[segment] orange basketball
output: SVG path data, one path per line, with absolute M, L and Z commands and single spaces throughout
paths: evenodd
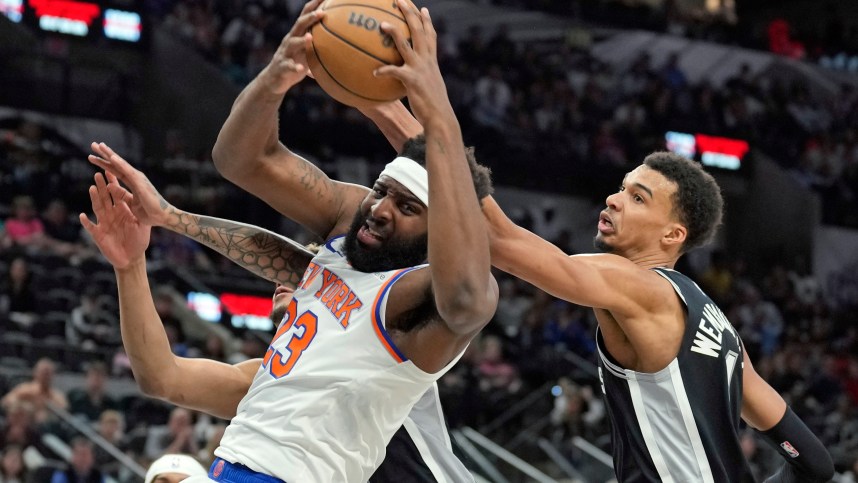
M 410 37 L 410 31 L 401 12 L 393 0 L 328 0 L 322 7 L 326 13 L 325 17 L 310 30 L 313 37 L 312 46 L 307 53 L 309 67 L 319 85 L 333 98 L 345 104 L 355 106 L 379 102 L 388 102 L 402 98 L 406 92 L 403 84 L 394 78 L 372 76 L 376 68 L 386 65 L 402 65 L 403 61 L 391 38 L 380 30 L 380 24 L 385 21 L 393 25 Z

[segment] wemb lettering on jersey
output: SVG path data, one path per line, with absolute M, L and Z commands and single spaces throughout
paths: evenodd
M 717 358 L 722 348 L 722 338 L 725 331 L 734 337 L 738 344 L 739 339 L 734 329 L 725 316 L 718 307 L 713 304 L 705 304 L 703 312 L 703 316 L 700 320 L 691 351 L 701 354 Z

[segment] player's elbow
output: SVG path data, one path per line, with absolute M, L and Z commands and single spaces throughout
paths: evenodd
M 224 142 L 219 137 L 214 146 L 212 153 L 212 159 L 216 169 L 224 178 L 232 180 L 235 177 L 239 176 L 241 172 L 240 168 L 239 155 Z
M 815 478 L 813 481 L 821 483 L 830 481 L 834 478 L 835 470 L 834 464 L 830 454 L 826 451 L 817 464 Z
M 497 298 L 490 289 L 486 294 L 469 293 L 465 291 L 459 292 L 456 296 L 437 304 L 439 314 L 452 332 L 462 335 L 472 333 L 482 328 L 493 317 L 497 304 Z
M 142 393 L 147 397 L 161 399 L 168 399 L 169 389 L 165 383 L 157 378 L 146 377 L 142 377 L 135 374 L 135 378 Z

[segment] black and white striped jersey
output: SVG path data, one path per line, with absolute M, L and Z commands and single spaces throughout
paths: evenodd
M 605 349 L 601 334 L 597 332 L 599 359 L 599 373 L 612 425 L 612 447 L 615 471 L 619 482 L 696 482 L 741 483 L 753 481 L 749 467 L 741 451 L 739 433 L 742 390 L 743 355 L 739 335 L 713 301 L 689 278 L 674 270 L 655 268 L 656 272 L 670 282 L 686 307 L 686 328 L 678 354 L 667 367 L 655 373 L 640 373 L 620 367 Z

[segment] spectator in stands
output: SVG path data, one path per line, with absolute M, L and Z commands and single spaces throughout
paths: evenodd
M 65 470 L 56 470 L 53 475 L 50 483 L 104 483 L 104 478 L 101 472 L 95 465 L 95 460 L 93 443 L 84 437 L 80 436 L 73 439 L 71 443 L 71 454 L 70 467 Z
M 531 304 L 530 298 L 525 295 L 521 289 L 516 279 L 505 277 L 499 283 L 499 293 L 498 308 L 495 314 L 494 319 L 500 326 L 507 337 L 515 337 L 519 332 L 525 315 Z
M 477 367 L 479 376 L 479 386 L 484 395 L 486 406 L 486 412 L 489 418 L 495 417 L 507 407 L 510 400 L 510 396 L 520 390 L 523 384 L 519 377 L 517 368 L 505 359 L 503 353 L 503 342 L 498 336 L 488 335 L 481 340 L 482 351 L 479 364 Z
M 26 402 L 32 405 L 34 409 L 35 421 L 40 424 L 53 418 L 47 404 L 52 403 L 61 409 L 68 409 L 68 402 L 64 394 L 53 386 L 53 381 L 56 368 L 54 363 L 49 359 L 43 358 L 38 360 L 33 370 L 33 377 L 31 381 L 21 383 L 16 386 L 0 400 L 0 404 L 7 411 L 18 402 Z
M 733 288 L 733 276 L 729 266 L 726 254 L 723 250 L 714 250 L 711 254 L 710 259 L 710 263 L 700 276 L 700 282 L 704 289 L 713 299 L 716 303 L 724 305 Z
M 503 129 L 509 109 L 513 100 L 511 88 L 504 80 L 500 67 L 495 65 L 490 68 L 487 74 L 478 80 L 474 89 L 475 96 L 474 101 L 473 116 L 476 122 L 485 127 L 496 130 Z
M 228 356 L 224 340 L 219 334 L 213 332 L 208 334 L 200 357 L 224 362 L 227 360 Z M 275 326 L 279 325 L 280 321 L 275 322 Z
M 120 346 L 115 353 L 111 362 L 111 375 L 117 377 L 133 377 L 130 360 L 123 346 Z
M 221 41 L 222 45 L 231 49 L 232 56 L 239 65 L 246 65 L 249 54 L 255 48 L 262 46 L 264 42 L 264 28 L 266 23 L 266 19 L 260 6 L 249 2 L 245 7 L 243 15 L 233 18 L 225 28 L 221 37 Z
M 183 236 L 170 231 L 162 230 L 154 231 L 151 239 L 150 248 L 152 251 L 152 256 L 168 263 L 172 266 L 177 266 L 188 267 L 211 271 L 214 266 L 210 259 L 206 256 L 204 251 L 199 244 Z
M 210 435 L 208 435 L 206 445 L 201 450 L 199 454 L 199 458 L 206 467 L 210 467 L 216 458 L 215 451 L 220 444 L 226 428 L 226 425 L 222 424 L 216 424 L 211 427 Z
M 113 316 L 101 310 L 98 300 L 102 293 L 98 287 L 90 286 L 81 293 L 80 304 L 72 310 L 67 323 L 65 332 L 67 340 L 72 344 L 88 349 L 111 347 L 119 346 L 120 341 L 118 337 L 118 323 Z M 92 417 L 97 417 L 97 412 Z
M 199 446 L 194 436 L 194 429 L 192 419 L 192 413 L 186 409 L 178 407 L 171 411 L 167 426 L 150 427 L 145 447 L 145 456 L 153 460 L 167 453 L 176 453 L 197 454 Z
M 166 454 L 153 462 L 148 469 L 143 483 L 177 483 L 193 476 L 203 476 L 207 475 L 206 469 L 196 460 L 190 456 L 183 454 Z
M 585 312 L 582 307 L 573 304 L 558 302 L 554 315 L 547 320 L 544 326 L 544 343 L 560 351 L 571 351 L 584 357 L 589 357 L 595 350 L 592 334 L 595 329 L 591 330 L 586 320 Z
M 24 195 L 16 197 L 13 201 L 13 216 L 6 220 L 5 227 L 7 234 L 13 243 L 18 246 L 27 249 L 38 250 L 43 248 L 47 243 L 44 226 L 37 215 L 35 204 L 32 197 Z
M 81 242 L 79 223 L 71 219 L 65 202 L 60 199 L 53 199 L 49 203 L 42 215 L 42 221 L 47 239 L 47 244 L 54 253 L 67 256 L 76 255 L 80 255 L 84 252 L 85 247 Z
M 264 354 L 266 348 L 262 340 L 257 335 L 250 331 L 247 331 L 242 337 L 238 351 L 229 355 L 227 362 L 231 364 L 236 364 L 243 361 L 260 357 Z M 280 321 L 277 321 L 274 326 L 280 325 Z
M 0 219 L 0 250 L 7 250 L 11 248 L 13 243 L 11 239 L 8 235 L 5 228 L 5 223 Z
M 0 456 L 0 483 L 25 483 L 28 481 L 27 476 L 27 469 L 24 463 L 22 447 L 16 444 L 6 444 L 2 450 L 2 456 Z
M 13 313 L 32 314 L 37 311 L 37 304 L 35 291 L 32 284 L 32 273 L 29 267 L 29 262 L 23 257 L 15 257 L 10 264 L 8 273 L 0 289 L 0 313 L 4 312 Z
M 837 483 L 858 483 L 858 457 L 855 457 L 854 461 L 850 466 L 848 470 L 843 473 L 837 481 Z
M 174 307 L 174 300 L 168 292 L 163 290 L 156 290 L 153 294 L 155 306 L 165 328 L 173 353 L 181 357 L 187 357 L 189 348 L 186 342 L 186 337 L 183 325 Z
M 116 409 L 118 406 L 116 402 L 110 395 L 106 394 L 105 389 L 108 376 L 107 369 L 104 363 L 96 361 L 88 364 L 86 371 L 85 387 L 72 389 L 68 394 L 69 406 L 69 411 L 73 414 L 83 416 L 90 421 L 96 421 L 102 415 L 105 410 L 112 409 Z
M 562 439 L 567 439 L 575 435 L 581 435 L 583 424 L 581 417 L 584 411 L 584 400 L 580 393 L 580 387 L 568 378 L 562 377 L 552 391 L 555 397 L 552 410 L 550 414 L 550 422 L 559 430 L 563 433 Z M 562 438 L 553 438 L 557 441 Z
M 27 402 L 19 401 L 11 403 L 5 410 L 6 416 L 0 428 L 0 447 L 6 446 L 12 444 L 25 448 L 40 444 L 40 435 L 34 424 L 34 410 L 33 405 Z
M 108 442 L 121 451 L 125 451 L 126 443 L 124 430 L 125 424 L 123 414 L 116 410 L 112 409 L 107 409 L 102 412 L 98 418 L 97 429 L 98 434 Z M 115 458 L 99 446 L 95 450 L 95 456 L 96 466 L 105 471 L 113 465 Z
M 736 325 L 746 346 L 752 346 L 756 348 L 752 353 L 764 355 L 770 355 L 779 347 L 781 335 L 784 328 L 784 322 L 780 311 L 776 305 L 769 301 L 763 299 L 758 288 L 751 286 L 746 286 L 742 294 L 742 303 L 736 307 L 730 318 Z
M 675 92 L 685 88 L 688 84 L 688 80 L 685 76 L 685 74 L 679 66 L 679 54 L 674 52 L 669 56 L 661 69 L 661 77 L 669 89 Z

